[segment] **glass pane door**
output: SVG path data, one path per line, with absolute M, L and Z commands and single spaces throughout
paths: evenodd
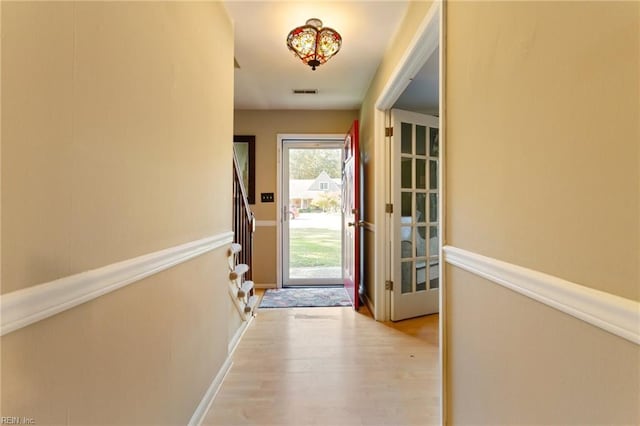
M 427 141 L 427 128 L 430 134 L 437 134 L 438 129 L 410 123 L 401 122 L 401 177 L 400 181 L 401 211 L 400 238 L 401 252 L 401 293 L 405 294 L 424 291 L 439 287 L 437 271 L 438 257 L 438 249 L 431 243 L 437 240 L 437 199 L 438 195 L 437 186 L 438 165 L 437 148 L 435 157 L 431 156 L 431 150 L 427 151 L 427 146 L 437 143 L 437 138 Z
M 334 285 L 342 284 L 342 234 L 341 191 L 342 141 L 311 142 L 285 141 L 283 155 L 283 205 L 283 286 Z
M 439 292 L 439 228 L 438 207 L 439 187 L 438 183 L 439 169 L 438 122 L 437 118 L 406 111 L 392 110 L 394 129 L 391 143 L 393 148 L 392 182 L 394 205 L 399 205 L 399 209 L 394 208 L 394 243 L 392 320 L 398 320 L 438 312 Z

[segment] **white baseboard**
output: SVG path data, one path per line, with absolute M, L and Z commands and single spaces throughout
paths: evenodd
M 228 345 L 228 354 L 226 359 L 217 375 L 214 378 L 203 398 L 197 407 L 188 424 L 190 426 L 200 426 L 207 414 L 216 396 L 233 364 L 232 359 L 233 355 L 241 340 L 253 320 L 253 315 L 249 315 L 247 320 L 243 320 L 240 326 L 231 340 Z
M 222 384 L 232 365 L 232 358 L 228 356 L 213 380 L 188 423 L 188 426 L 200 426 L 204 420 Z
M 477 275 L 572 316 L 632 342 L 640 346 L 640 303 L 635 301 L 564 280 L 556 277 L 451 246 L 445 246 L 443 249 L 445 261 L 460 268 Z
M 0 326 L 0 335 L 4 335 L 69 309 L 184 262 L 232 242 L 234 232 L 224 232 L 219 234 L 102 267 L 45 283 L 8 293 L 0 296 L 0 311 L 2 312 Z
M 253 321 L 254 317 L 253 315 L 248 315 L 248 318 L 244 321 L 243 321 L 231 340 L 228 345 L 228 351 L 229 357 L 232 357 L 237 347 L 252 321 Z

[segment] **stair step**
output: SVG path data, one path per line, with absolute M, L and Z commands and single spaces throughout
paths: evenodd
M 229 279 L 231 280 L 235 280 L 243 276 L 249 269 L 248 265 L 244 264 L 237 264 L 234 269 L 229 275 Z
M 232 243 L 231 246 L 228 251 L 228 256 L 231 256 L 240 252 L 242 248 L 242 246 L 241 245 L 236 243 Z
M 240 289 L 238 291 L 238 297 L 241 298 L 247 296 L 254 287 L 254 285 L 253 281 L 245 281 L 242 285 Z
M 244 309 L 245 313 L 249 314 L 253 312 L 257 305 L 259 301 L 259 297 L 256 295 L 252 295 L 249 299 Z

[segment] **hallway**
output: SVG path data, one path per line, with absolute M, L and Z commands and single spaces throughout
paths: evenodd
M 374 321 L 363 307 L 360 314 L 349 308 L 299 308 L 295 309 L 261 309 L 234 353 L 234 363 L 208 413 L 203 424 L 208 425 L 419 425 L 438 424 L 439 414 L 438 339 L 438 316 L 436 315 L 395 323 L 382 323 Z

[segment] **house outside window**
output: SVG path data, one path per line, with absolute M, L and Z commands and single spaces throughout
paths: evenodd
M 323 171 L 315 179 L 290 179 L 289 198 L 289 204 L 297 207 L 300 213 L 306 213 L 308 209 L 315 210 L 319 209 L 332 211 L 339 207 L 339 203 L 341 191 L 341 178 L 331 178 L 327 173 Z M 324 204 L 331 199 L 330 206 L 319 207 Z

